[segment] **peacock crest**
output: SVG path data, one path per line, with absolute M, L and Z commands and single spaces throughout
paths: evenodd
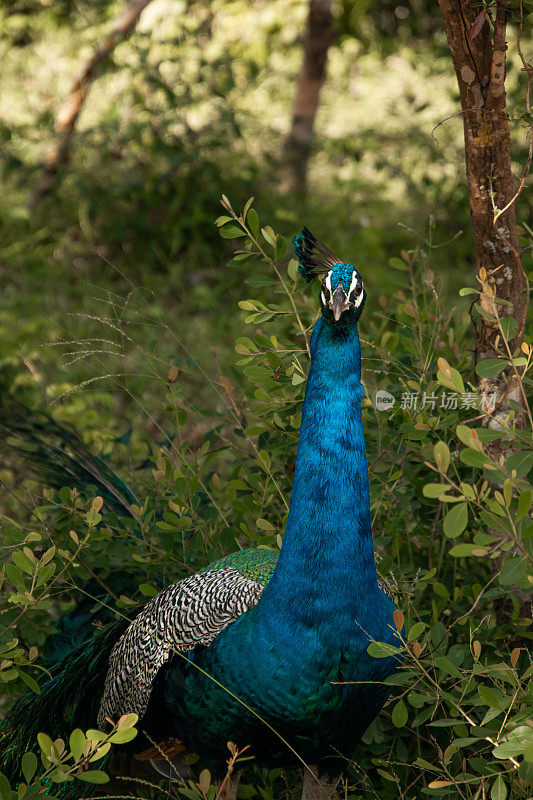
M 299 269 L 300 273 L 306 282 L 310 282 L 330 271 L 333 267 L 342 262 L 327 247 L 304 226 L 301 231 L 293 240 L 294 248 L 300 264 Z

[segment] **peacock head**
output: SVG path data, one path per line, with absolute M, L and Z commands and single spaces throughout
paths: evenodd
M 356 322 L 361 315 L 366 298 L 361 275 L 353 265 L 342 262 L 331 253 L 305 226 L 298 236 L 294 238 L 295 251 L 300 264 L 299 270 L 307 283 L 322 276 L 320 299 L 323 316 L 331 323 L 346 322 Z

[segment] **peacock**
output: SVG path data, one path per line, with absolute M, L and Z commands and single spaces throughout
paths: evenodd
M 0 768 L 13 773 L 15 761 L 33 746 L 39 730 L 66 734 L 74 726 L 105 726 L 130 711 L 140 715 L 139 727 L 152 742 L 178 742 L 177 752 L 197 753 L 201 763 L 220 781 L 227 772 L 227 741 L 246 748 L 257 764 L 269 767 L 304 766 L 303 800 L 329 800 L 354 749 L 388 697 L 387 679 L 399 665 L 396 657 L 374 658 L 367 651 L 372 640 L 397 644 L 393 600 L 378 582 L 372 538 L 368 473 L 361 409 L 363 393 L 358 322 L 367 299 L 361 275 L 352 264 L 342 262 L 305 227 L 294 241 L 300 272 L 307 282 L 320 279 L 320 314 L 310 339 L 311 364 L 305 393 L 290 508 L 281 550 L 247 549 L 232 554 L 165 589 L 145 605 L 133 620 L 115 622 L 77 648 L 39 695 L 29 694 L 17 701 L 0 726 Z M 238 780 L 235 776 L 224 784 L 223 798 L 235 798 Z

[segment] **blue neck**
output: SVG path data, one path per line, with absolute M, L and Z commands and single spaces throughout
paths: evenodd
M 282 548 L 276 569 L 264 592 L 260 605 L 270 607 L 270 612 L 316 624 L 322 614 L 331 617 L 332 609 L 352 627 L 354 618 L 362 619 L 378 589 L 371 528 L 368 474 L 361 410 L 362 396 L 360 343 L 356 324 L 331 324 L 322 318 L 316 323 L 311 340 L 311 365 L 305 396 L 290 509 Z

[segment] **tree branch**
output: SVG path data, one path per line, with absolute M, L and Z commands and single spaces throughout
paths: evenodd
M 55 128 L 57 139 L 45 154 L 44 163 L 44 175 L 29 201 L 29 206 L 32 210 L 52 190 L 58 169 L 68 163 L 70 146 L 80 114 L 91 84 L 96 77 L 98 68 L 110 55 L 118 43 L 133 31 L 143 11 L 152 0 L 130 0 L 124 11 L 113 23 L 110 32 L 100 43 L 77 77 L 73 81 L 68 96 L 63 102 L 57 114 Z
M 328 50 L 334 35 L 333 21 L 331 8 L 333 0 L 309 0 L 309 9 L 306 35 L 304 43 L 304 58 L 297 84 L 292 114 L 291 130 L 284 141 L 280 185 L 280 193 L 285 195 L 305 191 L 307 174 L 307 168 L 312 146 L 314 123 L 319 104 L 320 91 L 325 80 Z

